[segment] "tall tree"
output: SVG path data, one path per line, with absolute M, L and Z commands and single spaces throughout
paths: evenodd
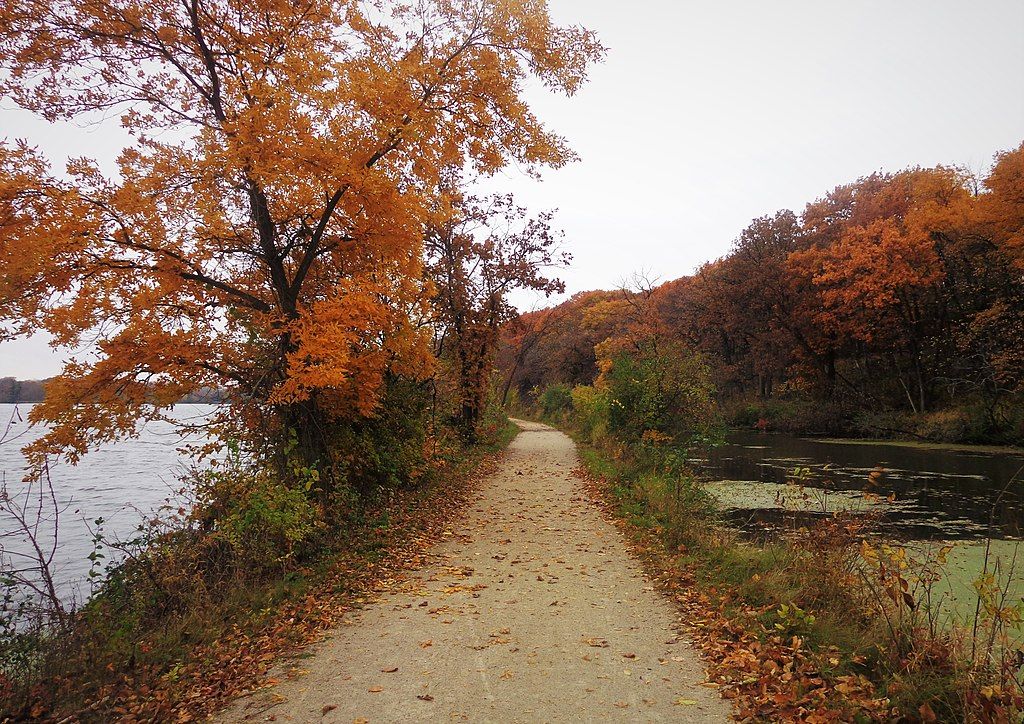
M 534 218 L 526 218 L 526 210 L 517 206 L 510 195 L 479 200 L 471 198 L 456 201 L 439 213 L 436 221 L 429 226 L 426 238 L 427 275 L 434 288 L 433 302 L 437 353 L 442 359 L 450 358 L 455 368 L 460 427 L 467 439 L 474 439 L 492 370 L 501 326 L 516 316 L 507 294 L 514 290 L 533 290 L 546 296 L 564 291 L 564 282 L 545 275 L 548 268 L 567 265 L 571 257 L 558 249 L 559 235 L 550 229 L 551 213 L 545 212 Z
M 422 238 L 446 169 L 468 167 L 487 175 L 514 161 L 528 168 L 561 165 L 574 158 L 561 138 L 544 128 L 522 98 L 522 85 L 531 74 L 551 89 L 573 94 L 604 50 L 588 30 L 554 25 L 540 0 L 419 0 L 410 4 L 353 0 L 96 0 L 3 0 L 0 9 L 0 95 L 51 120 L 93 118 L 116 111 L 133 139 L 110 177 L 88 158 L 71 161 L 65 174 L 54 174 L 38 153 L 23 143 L 0 146 L 0 259 L 5 269 L 0 294 L 4 338 L 46 329 L 61 346 L 92 348 L 68 364 L 32 417 L 55 426 L 33 453 L 63 453 L 74 461 L 92 445 L 133 432 L 138 419 L 153 418 L 187 392 L 205 386 L 228 386 L 234 405 L 221 423 L 246 439 L 294 430 L 308 461 L 324 458 L 328 423 L 374 414 L 387 373 L 420 376 L 430 369 L 429 341 L 422 330 Z

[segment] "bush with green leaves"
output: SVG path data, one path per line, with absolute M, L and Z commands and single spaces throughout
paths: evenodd
M 217 466 L 195 473 L 196 508 L 193 513 L 211 540 L 226 545 L 239 565 L 257 570 L 288 566 L 324 526 L 322 508 L 315 503 L 311 492 L 319 477 L 316 470 L 300 470 L 297 479 L 287 480 L 272 467 L 262 467 L 232 452 Z
M 393 378 L 388 381 L 378 412 L 372 416 L 349 421 L 338 421 L 328 434 L 333 468 L 332 478 L 341 482 L 333 496 L 324 501 L 331 516 L 345 515 L 354 506 L 354 501 L 345 499 L 346 494 L 362 498 L 370 497 L 417 481 L 427 465 L 426 457 L 431 426 L 430 416 L 431 394 L 428 385 L 407 379 Z
M 635 446 L 658 446 L 684 449 L 715 440 L 720 435 L 721 425 L 714 397 L 714 388 L 708 368 L 700 356 L 679 343 L 651 339 L 634 349 L 621 350 L 613 355 L 603 378 L 607 390 L 609 431 L 622 442 Z
M 609 399 L 607 390 L 598 387 L 578 385 L 571 392 L 573 423 L 591 444 L 595 444 L 607 435 L 608 429 Z
M 537 402 L 544 418 L 551 420 L 557 420 L 561 418 L 572 409 L 572 389 L 568 384 L 556 383 L 548 386 L 541 391 L 537 397 Z

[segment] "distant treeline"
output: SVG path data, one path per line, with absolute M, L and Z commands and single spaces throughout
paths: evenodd
M 33 380 L 23 381 L 10 377 L 2 377 L 0 381 L 0 403 L 41 402 L 44 398 L 44 386 L 46 381 Z
M 45 386 L 48 380 L 18 380 L 12 377 L 1 377 L 0 382 L 0 404 L 27 403 L 43 402 L 45 394 Z M 212 388 L 203 388 L 181 398 L 178 402 L 183 404 L 198 403 L 217 403 L 222 401 L 224 397 L 223 390 Z
M 724 257 L 705 264 L 694 274 L 656 286 L 639 282 L 633 290 L 581 293 L 556 308 L 526 314 L 505 329 L 500 363 L 509 387 L 528 397 L 552 385 L 590 385 L 601 376 L 598 348 L 609 340 L 629 340 L 638 350 L 648 340 L 671 340 L 699 353 L 710 367 L 723 406 L 732 424 L 793 431 L 878 436 L 900 435 L 954 442 L 1024 442 L 1024 145 L 999 156 L 990 174 L 982 180 L 957 168 L 942 167 L 875 174 L 835 189 L 807 206 L 801 215 L 786 210 L 754 220 Z

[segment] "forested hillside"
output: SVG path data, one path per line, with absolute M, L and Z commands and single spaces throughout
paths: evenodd
M 918 168 L 872 175 L 834 189 L 796 213 L 787 209 L 751 221 L 725 257 L 704 264 L 695 274 L 656 285 L 639 279 L 624 290 L 580 293 L 556 308 L 526 314 L 505 329 L 502 361 L 511 389 L 527 397 L 552 384 L 590 385 L 600 372 L 600 344 L 615 337 L 640 341 L 658 334 L 700 354 L 710 369 L 719 400 L 732 424 L 807 432 L 922 437 L 947 441 L 991 441 L 1020 443 L 1024 438 L 1024 151 L 1023 147 L 1000 154 L 983 180 L 954 167 Z

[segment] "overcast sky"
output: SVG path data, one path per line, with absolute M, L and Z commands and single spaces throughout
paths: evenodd
M 510 171 L 498 183 L 533 209 L 555 208 L 575 263 L 563 273 L 570 292 L 613 287 L 636 270 L 666 280 L 690 273 L 702 262 L 719 257 L 752 218 L 786 208 L 800 211 L 805 204 L 836 186 L 877 170 L 894 170 L 911 165 L 960 164 L 983 172 L 996 152 L 1024 142 L 1024 0 L 771 0 L 548 0 L 557 22 L 582 24 L 597 31 L 610 52 L 605 63 L 593 70 L 591 82 L 574 98 L 567 100 L 531 90 L 530 97 L 541 118 L 568 138 L 583 160 L 536 183 Z M 112 159 L 124 138 L 117 128 L 56 128 L 3 104 L 0 108 L 0 136 L 28 138 L 58 159 L 85 154 Z M 0 374 L 35 379 L 57 373 L 61 357 L 38 339 L 0 344 Z

